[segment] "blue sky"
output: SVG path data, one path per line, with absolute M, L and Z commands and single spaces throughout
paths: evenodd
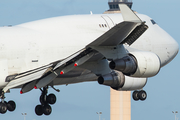
M 95 82 L 88 83 L 83 83 L 65 86 L 57 86 L 62 91 L 59 93 L 57 93 L 51 89 L 49 91 L 50 94 L 52 92 L 56 94 L 58 100 L 56 104 L 52 106 L 53 110 L 52 114 L 49 116 L 43 116 L 39 117 L 35 115 L 34 110 L 35 106 L 39 103 L 39 97 L 41 93 L 39 90 L 33 90 L 27 94 L 19 95 L 19 89 L 15 90 L 11 90 L 11 93 L 6 94 L 6 101 L 13 99 L 16 103 L 17 107 L 16 111 L 12 113 L 8 112 L 4 115 L 0 115 L 0 119 L 4 120 L 23 119 L 22 113 L 28 113 L 26 120 L 58 120 L 56 119 L 63 120 L 61 119 L 70 120 L 94 120 L 98 119 L 98 115 L 95 113 L 100 111 L 103 113 L 101 117 L 102 119 L 109 120 L 110 116 L 109 93 L 110 93 L 109 88 L 105 86 L 101 86 Z M 22 0 L 0 0 L 0 26 L 9 25 L 14 25 L 35 20 L 57 16 L 69 15 L 82 14 L 90 14 L 90 10 L 95 14 L 102 13 L 108 9 L 107 0 L 93 0 L 89 1 L 79 0 Z M 134 102 L 132 99 L 132 120 L 145 120 L 160 119 L 167 120 L 174 119 L 174 114 L 173 116 L 172 111 L 180 111 L 180 91 L 179 64 L 180 58 L 179 53 L 176 58 L 169 64 L 163 68 L 161 70 L 158 75 L 154 77 L 149 79 L 147 84 L 144 89 L 148 92 L 148 97 L 146 101 L 142 102 Z M 151 17 L 176 40 L 180 44 L 179 30 L 180 26 L 180 14 L 180 7 L 179 9 L 180 1 L 178 0 L 171 1 L 157 0 L 133 0 L 133 9 L 139 13 L 145 14 Z M 180 113 L 176 116 L 180 118 Z

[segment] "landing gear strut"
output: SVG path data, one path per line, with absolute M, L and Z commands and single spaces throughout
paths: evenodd
M 42 114 L 49 115 L 50 115 L 52 111 L 52 109 L 50 105 L 49 104 L 53 105 L 54 104 L 56 103 L 56 96 L 53 94 L 51 94 L 47 95 L 48 91 L 48 87 L 49 86 L 45 87 L 42 89 L 44 90 L 40 89 L 42 92 L 41 97 L 40 95 L 40 99 L 39 99 L 41 104 L 36 106 L 35 109 L 35 113 L 39 116 L 44 115 Z
M 143 90 L 139 91 L 134 91 L 132 95 L 133 99 L 136 101 L 140 100 L 143 101 L 147 98 L 147 93 Z
M 11 112 L 15 110 L 16 106 L 15 102 L 11 100 L 12 101 L 7 102 L 3 100 L 5 99 L 4 93 L 2 90 L 0 93 L 0 100 L 1 98 L 0 107 L 0 112 L 1 114 L 5 114 L 7 111 L 7 110 Z

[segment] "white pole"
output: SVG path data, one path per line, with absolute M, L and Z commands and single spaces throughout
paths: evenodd
M 175 111 L 173 111 L 171 112 L 175 114 L 175 120 L 176 120 L 176 114 L 179 112 L 177 111 L 173 112 Z
M 23 117 L 24 115 L 24 120 L 26 120 L 26 117 L 27 113 L 22 113 Z
M 101 120 L 100 116 L 102 113 L 103 112 L 98 112 L 100 113 L 96 112 L 99 116 L 99 120 Z

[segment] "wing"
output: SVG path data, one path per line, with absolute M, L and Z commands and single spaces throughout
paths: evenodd
M 130 45 L 135 41 L 147 30 L 148 26 L 144 24 L 136 14 L 124 4 L 120 4 L 119 7 L 121 8 L 121 12 L 124 20 L 124 22 L 118 24 L 114 27 L 98 38 L 94 41 L 88 45 L 87 46 L 87 47 L 96 46 L 115 46 L 119 44 L 121 44 L 128 43 L 126 44 Z
M 3 91 L 5 92 L 12 88 L 14 88 L 20 86 L 22 87 L 23 92 L 27 92 L 32 89 L 35 85 L 38 89 L 39 88 L 43 87 L 49 84 L 58 76 L 62 74 L 65 74 L 74 69 L 74 68 L 79 66 L 85 69 L 87 69 L 91 71 L 97 75 L 99 74 L 108 73 L 112 71 L 109 69 L 104 69 L 108 67 L 107 65 L 106 67 L 107 60 L 102 58 L 106 58 L 107 56 L 102 53 L 98 49 L 94 49 L 94 47 L 111 46 L 116 46 L 120 44 L 126 44 L 130 45 L 135 41 L 145 32 L 148 27 L 142 22 L 134 12 L 125 5 L 119 5 L 121 9 L 122 15 L 124 19 L 124 22 L 120 23 L 115 26 L 98 38 L 84 48 L 80 50 L 72 55 L 64 59 L 50 64 L 24 73 L 12 75 L 7 77 L 6 80 L 9 83 L 4 87 Z M 97 65 L 103 66 L 101 70 L 95 69 L 98 67 Z M 76 84 L 76 81 L 71 82 Z

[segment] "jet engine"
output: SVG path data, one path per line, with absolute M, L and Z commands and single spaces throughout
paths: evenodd
M 123 57 L 123 58 L 111 61 L 109 65 L 110 68 L 113 69 L 120 71 L 124 74 L 128 76 L 135 77 L 150 77 L 154 76 L 159 72 L 160 68 L 160 62 L 159 57 L 155 54 L 151 52 L 141 51 L 136 51 L 131 53 L 127 56 Z
M 122 72 L 117 71 L 113 71 L 112 73 L 101 76 L 98 79 L 98 83 L 104 85 L 109 86 L 114 89 L 120 91 L 126 91 L 137 90 L 141 89 L 146 85 L 147 81 L 147 79 L 145 78 L 136 78 L 125 76 L 124 76 Z

